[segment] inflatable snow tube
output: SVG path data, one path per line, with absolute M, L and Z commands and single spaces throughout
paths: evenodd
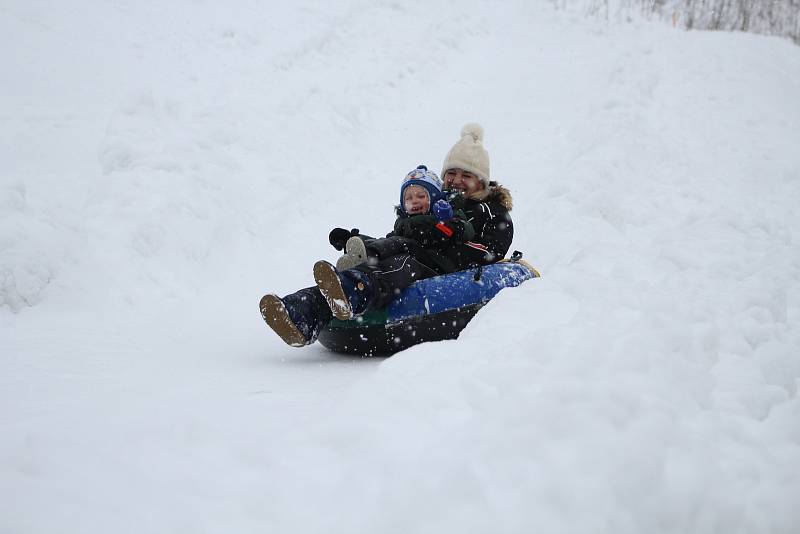
M 319 342 L 328 349 L 335 352 L 367 356 L 390 355 L 422 342 L 455 339 L 476 313 L 502 289 L 517 286 L 529 279 L 539 277 L 539 273 L 525 261 L 502 261 L 502 262 L 418 281 L 407 288 L 384 310 L 369 312 L 355 319 L 347 321 L 332 320 L 319 334 Z

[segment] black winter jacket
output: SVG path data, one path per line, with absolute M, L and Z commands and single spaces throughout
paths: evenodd
M 398 246 L 405 252 L 411 253 L 416 259 L 440 274 L 448 273 L 460 270 L 459 266 L 450 258 L 454 248 L 473 238 L 474 230 L 463 211 L 455 207 L 452 219 L 439 223 L 433 214 L 409 215 L 398 208 L 394 229 L 384 239 L 368 242 L 368 248 L 377 252 L 380 258 L 399 253 Z
M 481 199 L 469 198 L 465 199 L 459 195 L 452 201 L 454 208 L 462 208 L 468 221 L 472 223 L 474 231 L 474 237 L 462 244 L 455 245 L 447 251 L 449 259 L 454 263 L 458 270 L 466 269 L 472 266 L 490 264 L 504 258 L 510 247 L 513 239 L 513 223 L 509 212 L 513 205 L 511 194 L 507 189 L 499 185 L 493 184 Z M 458 204 L 463 201 L 463 205 Z

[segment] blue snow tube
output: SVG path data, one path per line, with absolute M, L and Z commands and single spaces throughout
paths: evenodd
M 534 267 L 521 260 L 513 261 L 505 260 L 498 263 L 421 280 L 408 287 L 383 310 L 369 312 L 358 318 L 347 321 L 332 320 L 321 332 L 318 339 L 327 349 L 337 352 L 367 356 L 392 354 L 422 342 L 455 339 L 478 310 L 504 288 L 518 286 L 524 281 L 540 276 Z

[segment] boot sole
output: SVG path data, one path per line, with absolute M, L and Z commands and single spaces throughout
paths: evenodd
M 359 256 L 347 253 L 339 258 L 336 263 L 336 267 L 337 271 L 342 271 L 354 268 L 355 267 L 364 263 L 366 261 Z
M 275 295 L 270 294 L 263 296 L 260 302 L 260 311 L 264 320 L 271 329 L 287 344 L 294 347 L 300 347 L 308 344 L 308 342 L 300 331 L 292 321 L 282 301 Z
M 333 314 L 337 319 L 345 321 L 353 317 L 351 306 L 343 289 L 336 270 L 333 265 L 325 261 L 319 261 L 315 263 L 313 270 L 315 281 Z
M 366 262 L 368 258 L 364 241 L 359 236 L 352 236 L 346 243 L 345 250 L 345 254 L 337 261 L 336 266 L 337 271 L 341 271 L 353 268 Z
M 367 257 L 367 253 L 365 244 L 363 240 L 359 237 L 353 236 L 346 242 L 345 251 L 349 254 L 351 254 L 362 258 L 362 261 L 366 261 Z

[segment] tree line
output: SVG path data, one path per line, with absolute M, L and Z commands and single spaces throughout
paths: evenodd
M 655 16 L 671 21 L 673 26 L 689 29 L 720 31 L 738 31 L 787 37 L 800 45 L 800 0 L 589 0 L 584 3 L 590 13 L 608 18 L 614 15 L 623 15 L 632 11 L 638 11 L 648 16 Z M 569 3 L 565 0 L 552 0 L 557 7 L 565 7 Z

